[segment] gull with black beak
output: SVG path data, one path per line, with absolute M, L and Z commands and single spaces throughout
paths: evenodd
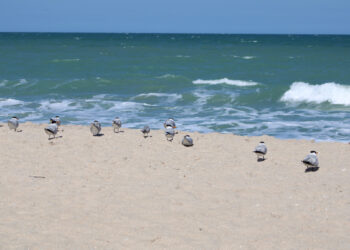
M 148 135 L 150 132 L 150 127 L 146 125 L 147 126 L 144 126 L 141 130 L 141 131 L 143 134 L 145 138 L 149 136 Z
M 193 146 L 193 140 L 189 135 L 185 135 L 182 141 L 182 144 L 187 147 Z
M 101 126 L 100 121 L 99 123 L 96 119 L 92 124 L 91 122 L 90 130 L 93 135 L 94 136 L 98 136 L 101 130 Z
M 257 157 L 257 161 L 263 161 L 266 159 L 264 158 L 267 152 L 267 148 L 264 142 L 262 140 L 258 145 L 253 152 L 256 153 Z
M 117 133 L 118 133 L 120 128 L 121 128 L 122 124 L 120 119 L 118 118 L 120 117 L 117 117 L 114 119 L 112 125 L 113 123 L 114 132 Z
M 51 124 L 44 129 L 46 134 L 50 137 L 48 138 L 50 141 L 50 139 L 54 139 L 58 131 L 58 125 L 53 119 L 51 123 Z M 51 137 L 52 135 L 54 137 L 52 138 Z
M 171 126 L 167 126 L 165 130 L 165 135 L 168 141 L 172 141 L 175 135 L 175 131 L 173 127 Z
M 56 124 L 58 128 L 61 124 L 60 117 L 58 116 L 56 116 L 50 119 L 50 123 L 56 123 Z
M 50 124 L 56 123 L 54 124 L 56 124 L 58 129 L 57 132 L 61 131 L 63 132 L 64 130 L 63 129 L 59 130 L 59 128 L 61 125 L 60 117 L 58 116 L 54 116 L 56 117 L 50 118 Z
M 307 168 L 306 171 L 309 169 L 311 169 L 318 170 L 319 166 L 319 164 L 317 156 L 318 152 L 317 152 L 313 150 L 309 152 L 311 153 L 307 155 L 302 162 Z
M 13 129 L 16 133 L 17 131 L 17 129 L 19 125 L 19 119 L 15 116 L 12 117 L 12 118 L 8 120 L 8 126 L 11 131 Z
M 173 118 L 171 118 L 167 119 L 164 123 L 164 127 L 166 128 L 170 126 L 171 127 L 174 129 L 176 128 L 176 126 L 175 122 Z

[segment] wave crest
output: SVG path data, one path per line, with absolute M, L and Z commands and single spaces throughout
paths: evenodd
M 319 85 L 312 85 L 308 83 L 302 82 L 294 82 L 290 87 L 290 89 L 284 93 L 280 100 L 286 102 L 298 102 L 315 103 L 319 104 L 324 102 L 328 102 L 332 104 L 350 106 L 350 86 L 347 86 L 332 82 Z
M 206 80 L 198 79 L 192 82 L 194 84 L 206 84 L 211 85 L 224 84 L 236 86 L 254 86 L 259 84 L 257 82 L 249 81 L 237 80 L 233 80 L 226 78 L 221 78 L 223 79 L 210 80 Z
M 7 99 L 0 99 L 0 107 L 12 106 L 19 105 L 23 105 L 25 102 L 15 99 L 9 98 Z

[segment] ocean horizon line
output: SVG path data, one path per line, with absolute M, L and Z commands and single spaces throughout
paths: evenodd
M 89 32 L 77 31 L 0 31 L 0 34 L 23 34 L 21 33 L 30 34 L 90 34 L 94 35 L 99 34 L 116 34 L 116 35 L 120 34 L 124 35 L 128 34 L 137 35 L 151 35 L 149 34 L 156 35 L 216 35 L 229 36 L 233 35 L 242 36 L 350 36 L 350 34 L 338 33 L 225 33 L 217 32 L 219 33 L 203 32 L 105 32 L 93 31 Z

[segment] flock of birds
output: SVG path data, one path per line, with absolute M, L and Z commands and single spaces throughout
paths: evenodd
M 45 133 L 49 136 L 49 140 L 55 138 L 59 130 L 59 126 L 61 125 L 60 116 L 56 116 L 50 119 L 50 124 L 44 129 Z M 312 150 L 301 162 L 307 167 L 306 172 L 309 169 L 317 170 L 319 168 L 319 164 L 317 156 L 318 152 Z M 174 137 L 177 132 L 175 131 L 176 125 L 174 119 L 170 118 L 164 122 L 165 134 L 167 140 L 172 142 Z M 262 140 L 258 145 L 253 152 L 257 155 L 257 161 L 264 161 L 267 153 L 267 148 L 264 142 Z M 102 128 L 100 123 L 96 120 L 90 124 L 90 130 L 93 136 L 99 136 Z M 9 129 L 16 131 L 19 125 L 19 119 L 15 116 L 8 120 Z M 118 116 L 112 122 L 114 132 L 117 133 L 119 132 L 122 125 L 122 123 Z M 182 141 L 182 145 L 188 147 L 193 146 L 193 139 L 189 135 L 185 135 Z M 146 139 L 150 132 L 150 127 L 146 125 L 141 130 L 141 131 Z

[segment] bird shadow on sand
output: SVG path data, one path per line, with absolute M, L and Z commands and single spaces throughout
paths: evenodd
M 93 135 L 96 137 L 101 137 L 105 135 L 101 133 L 102 134 Z
M 257 162 L 262 162 L 266 160 L 266 158 L 259 158 L 258 157 Z
M 310 167 L 306 169 L 305 168 L 305 173 L 311 172 L 315 172 L 319 170 L 319 167 Z
M 16 130 L 16 132 L 20 133 L 24 131 L 22 130 Z
M 146 136 L 144 136 L 145 139 L 153 137 L 150 135 Z
M 114 131 L 114 133 L 118 134 L 119 133 L 124 133 L 126 131 L 120 130 L 118 132 Z
M 50 138 L 47 140 L 60 139 L 58 138 L 63 138 L 63 136 L 55 136 L 57 137 Z

